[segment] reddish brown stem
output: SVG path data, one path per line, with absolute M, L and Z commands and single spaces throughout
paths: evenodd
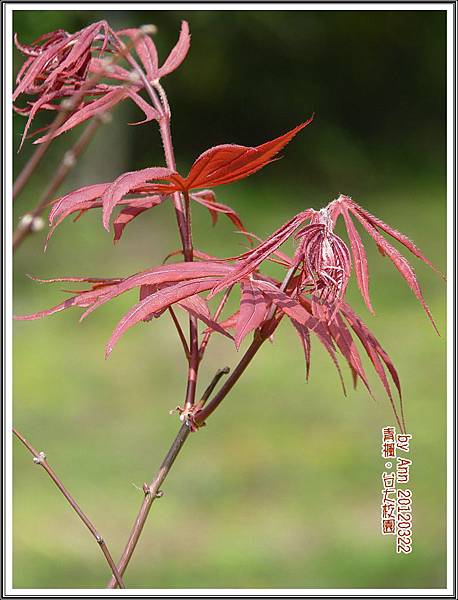
M 119 574 L 123 575 L 134 551 L 142 531 L 152 505 L 156 498 L 160 497 L 159 489 L 167 476 L 177 456 L 189 434 L 190 430 L 187 424 L 183 424 L 165 457 L 155 477 L 150 484 L 144 486 L 145 495 L 139 511 L 120 560 L 117 566 Z M 117 581 L 113 576 L 106 587 L 112 589 L 117 587 Z
M 30 218 L 26 224 L 22 221 L 23 224 L 18 226 L 13 235 L 13 253 L 18 248 L 28 235 L 34 232 L 34 227 L 35 219 L 40 216 L 66 178 L 68 174 L 74 167 L 78 158 L 86 148 L 95 134 L 103 119 L 103 116 L 94 117 L 86 127 L 82 134 L 70 150 L 66 152 L 54 176 L 51 180 L 34 209 L 27 214 Z
M 169 117 L 164 115 L 159 122 L 160 130 L 167 167 L 173 170 L 176 168 L 171 137 Z M 186 257 L 187 234 L 187 230 L 183 200 L 179 192 L 175 192 L 172 196 L 175 210 L 179 233 L 185 257 Z
M 155 86 L 150 83 L 143 70 L 133 56 L 128 53 L 126 59 L 133 67 L 140 78 L 154 106 L 160 115 L 159 122 L 160 131 L 167 167 L 172 170 L 176 170 L 176 166 L 171 136 L 170 123 L 171 114 L 170 109 L 165 92 L 159 82 L 155 82 Z M 175 192 L 172 197 L 180 236 L 185 256 L 186 256 L 186 242 L 188 235 L 183 200 L 179 192 Z M 126 48 L 113 31 L 112 33 L 121 49 Z M 159 93 L 157 93 L 155 87 L 156 87 Z
M 214 314 L 213 319 L 216 323 L 224 308 L 226 302 L 233 288 L 233 284 L 232 286 L 228 287 L 223 296 Z M 202 341 L 199 350 L 199 357 L 200 361 L 202 360 L 207 346 L 211 335 L 212 329 L 208 328 L 202 337 Z
M 117 586 L 121 588 L 125 588 L 122 578 L 116 566 L 104 540 L 95 527 L 65 487 L 47 461 L 46 456 L 43 452 L 37 452 L 27 439 L 13 427 L 14 434 L 34 457 L 34 463 L 42 466 L 52 480 L 77 514 L 81 520 L 91 533 L 100 547 L 111 570 Z
M 262 336 L 259 328 L 255 333 L 254 340 L 239 362 L 232 374 L 220 390 L 205 407 L 205 402 L 221 376 L 228 372 L 228 368 L 219 370 L 214 379 L 195 408 L 200 409 L 192 417 L 192 426 L 202 426 L 207 418 L 213 413 L 241 376 L 265 340 L 270 336 L 281 321 L 275 318 L 277 308 L 273 306 L 267 318 L 267 322 L 262 329 Z M 190 432 L 189 425 L 185 422 L 174 441 L 151 485 L 144 488 L 151 492 L 151 496 L 146 494 L 118 566 L 119 573 L 123 574 L 135 548 L 152 504 L 155 498 L 160 486 L 169 472 L 174 460 L 181 449 Z M 280 289 L 285 290 L 293 277 L 297 266 L 293 265 L 287 272 Z M 116 587 L 116 582 L 113 577 L 108 584 L 109 589 Z
M 207 405 L 194 415 L 193 420 L 195 425 L 198 427 L 204 424 L 206 418 L 210 416 L 224 399 L 243 373 L 265 340 L 269 338 L 275 330 L 281 319 L 276 319 L 275 316 L 277 309 L 274 304 L 271 309 L 263 326 L 255 332 L 253 341 L 239 362 L 229 378 L 218 392 Z M 293 264 L 287 272 L 280 288 L 283 292 L 287 288 L 296 271 L 297 265 Z
M 207 405 L 202 408 L 193 418 L 194 424 L 198 427 L 203 425 L 206 419 L 212 414 L 227 395 L 243 373 L 263 343 L 267 338 L 261 337 L 257 331 L 253 341 L 235 368 L 230 376 L 218 392 Z
M 187 385 L 184 409 L 187 410 L 194 404 L 196 391 L 198 371 L 200 361 L 199 356 L 198 326 L 196 317 L 190 315 L 189 322 L 189 337 L 190 341 L 189 346 L 190 353 L 189 355 L 188 370 Z M 185 261 L 189 262 L 193 262 L 193 246 L 191 230 L 191 223 L 190 202 L 189 193 L 184 192 L 186 235 L 184 253 L 185 251 Z
M 145 484 L 144 488 L 145 495 L 138 514 L 136 518 L 127 542 L 117 567 L 120 574 L 123 575 L 137 544 L 150 510 L 155 499 L 162 496 L 160 492 L 160 487 L 165 480 L 177 456 L 190 433 L 189 423 L 185 420 L 166 455 L 155 477 L 149 485 Z M 217 383 L 224 374 L 228 373 L 227 367 L 218 371 L 199 402 L 204 404 L 206 400 Z M 106 587 L 111 589 L 115 588 L 117 584 L 116 580 L 113 576 Z
M 33 154 L 17 177 L 13 185 L 12 195 L 14 201 L 20 193 L 38 166 L 53 140 L 53 138 L 48 138 L 48 140 L 38 146 Z M 59 113 L 55 120 L 56 125 L 55 130 L 58 127 L 57 122 L 61 113 Z M 54 126 L 54 122 L 51 127 L 52 129 Z
M 169 309 L 168 309 L 173 321 L 176 328 L 185 353 L 186 358 L 189 360 L 189 350 L 186 339 L 180 324 L 172 307 L 170 305 Z
M 184 410 L 188 409 L 194 404 L 196 391 L 199 362 L 199 347 L 197 318 L 193 316 L 189 316 L 189 350 L 188 371 Z M 186 262 L 193 262 L 193 246 L 191 228 L 190 201 L 188 192 L 184 194 L 184 204 L 181 194 L 177 192 L 173 195 L 177 221 L 182 243 L 184 258 Z M 156 83 L 162 101 L 161 107 L 160 131 L 163 144 L 166 162 L 168 168 L 175 170 L 176 166 L 171 135 L 170 124 L 170 108 L 167 101 L 166 93 L 159 83 Z M 153 102 L 158 97 L 150 92 L 150 96 Z

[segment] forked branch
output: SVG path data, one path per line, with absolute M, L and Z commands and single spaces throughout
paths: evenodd
M 84 524 L 89 530 L 100 547 L 109 566 L 118 587 L 125 588 L 122 578 L 116 566 L 105 542 L 103 538 L 98 532 L 94 525 L 82 510 L 63 484 L 49 464 L 44 452 L 37 452 L 27 439 L 16 429 L 13 426 L 13 433 L 33 456 L 34 463 L 43 467 L 43 468 L 58 488 Z
M 186 418 L 164 459 L 156 475 L 150 484 L 144 484 L 143 489 L 145 495 L 140 509 L 117 567 L 120 574 L 124 574 L 138 541 L 152 505 L 156 498 L 161 497 L 160 487 L 165 480 L 178 454 L 183 446 L 191 431 L 190 424 Z M 228 373 L 230 368 L 226 367 L 218 370 L 211 382 L 205 391 L 199 403 L 203 405 L 222 376 Z M 118 584 L 114 575 L 106 586 L 111 589 L 116 588 Z

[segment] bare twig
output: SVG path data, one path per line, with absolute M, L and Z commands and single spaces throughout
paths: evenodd
M 52 480 L 75 511 L 81 520 L 89 530 L 100 547 L 113 574 L 113 577 L 120 588 L 125 588 L 122 578 L 116 566 L 104 540 L 95 527 L 79 506 L 58 477 L 47 461 L 46 456 L 43 452 L 37 452 L 24 436 L 13 427 L 13 433 L 29 451 L 33 456 L 34 463 L 42 466 Z
M 17 250 L 26 237 L 35 231 L 35 226 L 36 220 L 42 213 L 69 173 L 74 167 L 78 158 L 83 152 L 93 137 L 98 128 L 107 116 L 106 113 L 93 118 L 71 149 L 66 152 L 48 186 L 43 193 L 35 208 L 24 216 L 20 222 L 13 235 L 13 251 Z
M 205 404 L 213 391 L 220 379 L 225 375 L 229 374 L 231 368 L 227 367 L 218 370 L 202 396 L 200 400 L 196 405 L 196 409 L 202 408 Z
M 17 177 L 13 185 L 12 195 L 14 201 L 20 193 L 35 170 L 38 166 L 48 149 L 54 138 L 48 138 L 46 142 L 44 142 L 38 146 L 33 154 Z M 55 119 L 56 127 L 57 130 L 57 121 L 59 118 L 60 112 Z M 54 128 L 54 124 L 50 127 Z
M 189 422 L 185 420 L 164 459 L 155 477 L 150 484 L 144 484 L 143 488 L 145 496 L 123 552 L 117 568 L 120 574 L 123 575 L 134 551 L 142 531 L 152 505 L 156 498 L 161 497 L 160 487 L 166 478 L 175 460 L 191 431 Z M 217 371 L 212 381 L 204 393 L 199 403 L 203 405 L 222 376 L 230 371 L 227 367 Z M 112 577 L 107 586 L 110 589 L 116 588 L 117 584 L 116 578 Z
M 233 371 L 230 377 L 226 380 L 224 384 L 218 392 L 207 405 L 197 412 L 193 418 L 194 424 L 198 427 L 204 425 L 206 419 L 212 414 L 227 395 L 243 373 L 261 346 L 267 338 L 260 335 L 257 329 L 253 341 Z
M 167 476 L 177 456 L 188 436 L 190 432 L 188 424 L 184 423 L 181 427 L 177 435 L 152 482 L 148 485 L 144 484 L 144 498 L 139 512 L 120 560 L 118 564 L 118 571 L 122 576 L 134 551 L 153 503 L 156 498 L 161 496 L 159 488 Z M 116 579 L 112 577 L 107 587 L 112 589 L 118 586 Z
M 179 338 L 182 344 L 186 358 L 189 360 L 189 350 L 187 342 L 181 326 L 172 307 L 170 305 L 168 309 L 173 321 L 179 336 Z
M 217 308 L 212 319 L 216 322 L 220 316 L 223 310 L 227 300 L 233 288 L 233 285 L 230 285 L 225 291 Z M 199 350 L 199 359 L 202 360 L 212 332 L 211 328 L 208 328 L 202 337 L 202 341 Z

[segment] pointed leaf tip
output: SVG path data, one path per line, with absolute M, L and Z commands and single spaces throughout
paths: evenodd
M 181 24 L 181 28 L 178 41 L 163 64 L 159 69 L 158 76 L 160 78 L 174 71 L 179 67 L 186 57 L 189 50 L 191 37 L 189 31 L 189 26 L 187 22 L 183 20 Z

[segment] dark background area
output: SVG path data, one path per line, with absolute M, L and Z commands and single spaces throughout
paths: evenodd
M 443 168 L 445 153 L 445 13 L 438 11 L 182 11 L 88 12 L 59 11 L 48 13 L 36 11 L 16 14 L 15 28 L 24 42 L 30 42 L 42 33 L 44 21 L 50 29 L 61 27 L 72 32 L 104 17 L 116 28 L 141 25 L 153 20 L 159 32 L 154 38 L 163 61 L 176 40 L 181 19 L 189 20 L 192 36 L 192 49 L 183 67 L 164 80 L 173 111 L 173 134 L 179 166 L 186 170 L 195 156 L 208 147 L 229 141 L 254 146 L 315 114 L 315 122 L 304 134 L 304 140 L 282 166 L 282 177 L 289 177 L 306 192 L 314 185 L 331 182 L 340 187 L 327 193 L 348 189 L 356 196 L 374 188 L 379 182 L 398 177 L 410 182 Z M 162 160 L 158 134 L 138 133 L 129 131 L 131 162 L 148 165 Z M 28 147 L 18 159 L 16 169 L 27 158 Z M 18 137 L 24 119 L 16 116 Z
M 380 535 L 381 427 L 393 422 L 389 405 L 367 362 L 376 402 L 360 387 L 343 398 L 337 376 L 324 352 L 314 344 L 311 380 L 305 385 L 302 351 L 291 328 L 284 324 L 202 431 L 189 441 L 165 486 L 165 497 L 155 505 L 125 579 L 129 587 L 140 588 L 444 588 L 445 582 L 445 297 L 443 281 L 417 260 L 411 259 L 442 335 L 438 339 L 405 283 L 370 241 L 367 246 L 375 318 L 369 315 L 352 282 L 347 297 L 393 358 L 402 379 L 408 429 L 414 436 L 411 490 L 414 495 L 414 550 L 410 556 L 396 556 L 393 538 Z M 265 237 L 294 214 L 310 206 L 319 209 L 342 192 L 412 238 L 433 262 L 444 272 L 446 243 L 445 118 L 446 24 L 444 11 L 29 11 L 16 12 L 13 27 L 26 44 L 48 30 L 63 28 L 72 32 L 96 20 L 107 19 L 115 29 L 154 23 L 159 29 L 154 38 L 163 61 L 177 39 L 181 20 L 188 19 L 192 35 L 191 50 L 182 67 L 162 80 L 172 107 L 173 140 L 179 168 L 185 173 L 196 157 L 210 146 L 230 142 L 254 146 L 279 135 L 315 113 L 314 121 L 281 153 L 285 157 L 244 181 L 218 188 L 217 198 L 237 209 L 249 230 Z M 119 556 L 141 499 L 140 485 L 151 477 L 177 429 L 177 418 L 168 414 L 183 398 L 186 368 L 170 322 L 163 318 L 125 335 L 108 362 L 103 360 L 103 347 L 113 327 L 136 299 L 132 296 L 109 304 L 78 327 L 78 315 L 69 311 L 39 322 L 15 324 L 14 363 L 14 422 L 35 446 L 46 451 L 53 466 L 106 537 L 115 556 Z M 56 304 L 63 296 L 56 287 L 40 285 L 25 276 L 123 276 L 158 264 L 177 244 L 173 211 L 165 205 L 135 220 L 114 248 L 96 213 L 59 227 L 45 255 L 42 251 L 45 231 L 28 238 L 14 257 L 15 312 L 23 314 Z M 34 468 L 23 448 L 15 447 L 14 480 L 15 585 L 19 588 L 103 587 L 107 571 L 96 545 L 41 471 Z M 140 113 L 125 102 L 114 110 L 112 124 L 102 127 L 60 193 L 93 183 L 110 181 L 123 172 L 164 163 L 156 124 L 130 128 Z M 75 130 L 56 139 L 47 157 L 14 205 L 14 224 L 40 197 L 64 152 L 81 131 Z M 240 251 L 240 239 L 224 219 L 210 230 L 207 212 L 197 206 L 192 213 L 197 248 L 227 257 Z M 230 342 L 217 338 L 201 369 L 202 388 L 219 366 L 236 364 L 238 357 Z M 28 141 L 14 163 L 17 174 L 35 149 Z M 14 152 L 18 149 L 24 118 L 14 115 Z M 15 50 L 15 71 L 23 60 Z M 45 123 L 37 117 L 34 129 Z

